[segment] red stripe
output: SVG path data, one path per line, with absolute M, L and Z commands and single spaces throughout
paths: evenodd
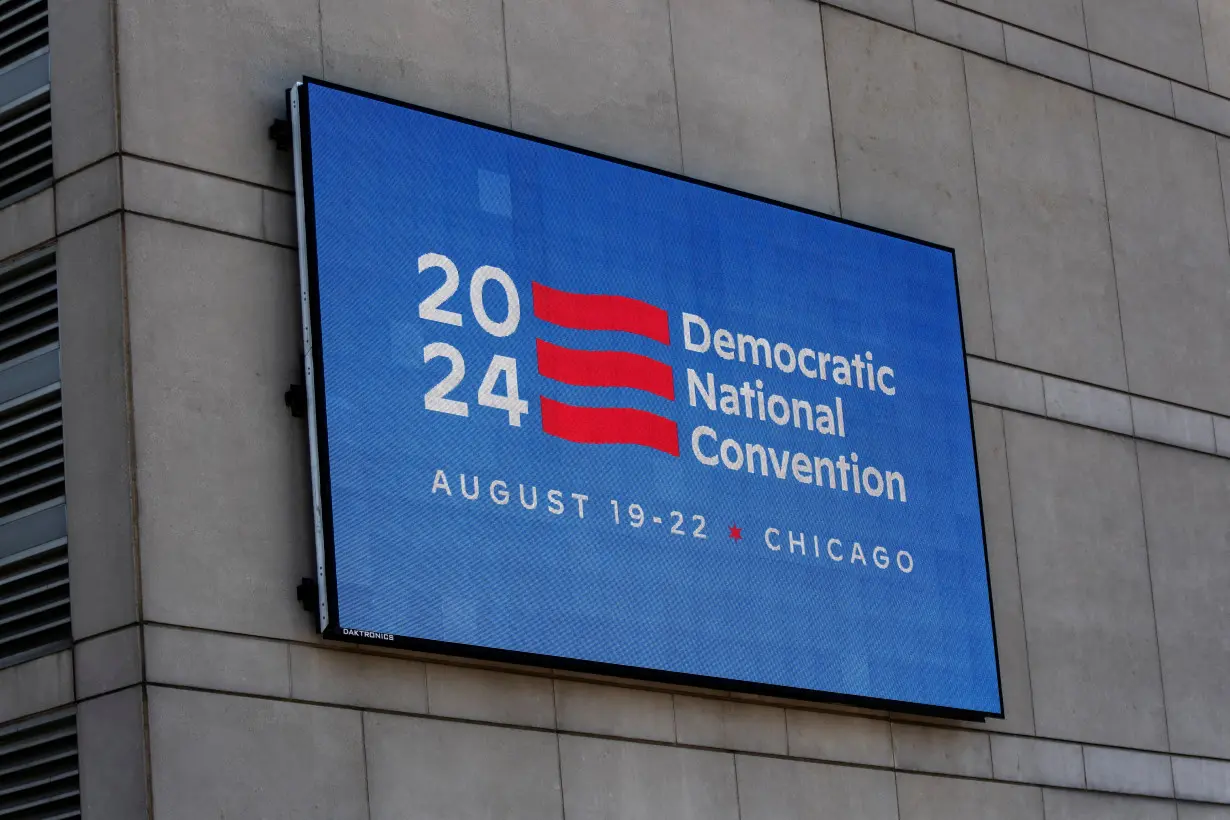
M 547 434 L 573 442 L 592 444 L 634 444 L 655 449 L 679 457 L 678 429 L 675 421 L 649 412 L 626 408 L 593 408 L 568 405 L 540 396 L 542 429 Z
M 582 330 L 612 330 L 637 334 L 670 345 L 669 323 L 666 311 L 646 302 L 622 296 L 573 294 L 533 282 L 532 291 L 535 316 L 543 321 L 563 327 Z
M 675 398 L 672 367 L 651 358 L 631 353 L 612 351 L 589 351 L 566 348 L 537 339 L 538 373 L 544 377 L 567 384 L 586 387 L 626 387 L 653 393 L 671 401 Z

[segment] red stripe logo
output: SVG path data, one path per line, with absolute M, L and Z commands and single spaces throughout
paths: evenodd
M 633 408 L 573 406 L 540 395 L 542 429 L 545 433 L 571 442 L 587 444 L 629 444 L 647 447 L 678 457 L 680 452 L 677 423 L 662 415 Z M 582 350 L 564 347 L 537 339 L 537 370 L 542 377 L 577 387 L 630 388 L 673 401 L 675 394 L 672 367 L 645 355 L 613 350 Z M 586 331 L 617 331 L 636 334 L 669 346 L 669 326 L 667 312 L 644 301 L 621 296 L 573 294 L 533 282 L 532 286 L 534 313 L 538 319 L 557 326 Z
M 621 387 L 642 390 L 674 401 L 673 373 L 670 366 L 646 356 L 616 351 L 589 351 L 566 348 L 537 339 L 538 372 L 544 377 L 570 385 L 589 387 Z
M 533 281 L 532 292 L 535 316 L 545 322 L 568 328 L 582 330 L 619 331 L 637 334 L 669 346 L 669 323 L 666 311 L 646 302 L 622 296 L 576 294 L 557 290 Z
M 675 422 L 662 416 L 637 409 L 623 408 L 594 408 L 569 405 L 540 396 L 540 405 L 543 430 L 550 435 L 573 442 L 591 444 L 633 444 L 652 448 L 679 457 L 678 429 Z

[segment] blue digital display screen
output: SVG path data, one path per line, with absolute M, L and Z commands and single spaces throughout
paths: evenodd
M 974 714 L 1002 714 L 1001 699 L 953 254 L 947 249 L 309 80 L 297 89 L 311 319 L 309 326 L 329 635 L 737 688 Z

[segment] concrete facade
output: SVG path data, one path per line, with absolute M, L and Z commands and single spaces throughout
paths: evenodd
M 796 818 L 1230 819 L 1230 243 L 1230 6 L 1222 0 L 509 0 L 234 0 L 50 0 L 55 187 L 0 210 L 0 254 L 6 257 L 55 240 L 58 255 L 74 648 L 0 670 L 0 725 L 76 702 L 85 818 Z M 947 244 L 957 250 L 1006 710 L 1005 720 L 966 723 L 326 644 L 295 598 L 295 585 L 313 569 L 305 426 L 283 407 L 283 390 L 301 376 L 291 159 L 265 136 L 289 85 L 305 73 Z

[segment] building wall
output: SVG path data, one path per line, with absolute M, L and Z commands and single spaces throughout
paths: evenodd
M 1230 817 L 1230 267 L 1226 201 L 1230 167 L 1230 5 L 1218 0 L 692 0 L 52 0 L 56 188 L 0 212 L 0 231 L 12 253 L 58 235 L 75 649 L 0 672 L 1 721 L 78 700 L 85 817 L 419 818 L 940 818 L 1225 820 Z M 969 724 L 398 653 L 360 652 L 321 641 L 293 591 L 313 567 L 305 426 L 283 407 L 282 391 L 301 376 L 290 157 L 265 138 L 287 86 L 305 73 L 950 245 L 957 249 L 1007 717 Z

